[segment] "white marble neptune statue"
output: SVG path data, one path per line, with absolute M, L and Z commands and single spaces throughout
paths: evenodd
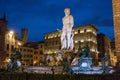
M 73 44 L 73 38 L 74 34 L 72 29 L 73 27 L 74 22 L 73 17 L 74 16 L 70 15 L 70 9 L 68 8 L 66 8 L 64 9 L 65 15 L 62 20 L 63 24 L 63 27 L 61 33 L 62 31 L 61 36 L 61 47 L 62 45 L 61 49 L 68 49 L 73 50 L 74 45 Z

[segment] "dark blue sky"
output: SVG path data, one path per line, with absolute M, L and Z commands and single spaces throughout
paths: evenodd
M 20 34 L 20 29 L 24 27 L 27 28 L 28 28 L 29 32 L 28 37 L 29 41 L 38 41 L 42 39 L 43 39 L 44 32 L 45 33 L 54 31 L 58 28 L 61 29 L 62 27 L 62 18 L 64 15 L 64 8 L 69 7 L 71 10 L 71 14 L 73 15 L 74 19 L 74 26 L 77 26 L 89 24 L 95 24 L 97 28 L 98 28 L 100 32 L 105 33 L 108 37 L 112 39 L 114 36 L 113 18 L 112 11 L 112 0 L 0 0 L 0 19 L 3 15 L 5 11 L 6 12 L 8 24 L 8 28 L 17 32 Z

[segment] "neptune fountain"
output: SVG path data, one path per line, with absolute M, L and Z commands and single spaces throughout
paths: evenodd
M 110 72 L 105 70 L 109 70 L 108 69 L 105 64 L 106 60 L 103 60 L 102 58 L 102 63 L 103 67 L 92 67 L 92 58 L 90 56 L 90 49 L 87 43 L 86 44 L 85 46 L 81 48 L 79 47 L 78 53 L 76 54 L 79 54 L 79 57 L 76 58 L 75 56 L 71 63 L 69 62 L 67 58 L 69 57 L 69 56 L 65 59 L 64 57 L 63 60 L 63 64 L 65 72 L 69 73 L 73 73 L 78 74 L 78 73 L 85 74 L 92 74 L 97 73 L 95 74 L 106 72 Z M 64 9 L 65 15 L 62 20 L 63 22 L 63 27 L 61 31 L 60 30 L 61 34 L 61 51 L 63 54 L 64 55 L 66 53 L 70 54 L 71 52 L 73 53 L 74 42 L 73 41 L 74 33 L 73 28 L 72 30 L 74 24 L 74 20 L 72 15 L 70 15 L 70 8 L 66 8 Z

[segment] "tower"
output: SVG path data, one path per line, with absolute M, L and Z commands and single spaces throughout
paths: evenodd
M 114 24 L 114 28 L 115 38 L 115 40 L 116 54 L 118 60 L 120 60 L 120 0 L 112 0 L 113 8 Z
M 0 19 L 0 54 L 4 51 L 5 41 L 5 35 L 7 28 L 7 23 L 5 15 L 4 15 L 2 19 Z
M 20 31 L 22 31 L 22 40 L 23 44 L 27 43 L 28 35 L 28 30 L 25 28 L 24 28 Z
M 5 36 L 7 28 L 7 24 L 6 17 L 4 14 L 3 18 L 0 19 L 0 64 L 3 65 L 4 64 L 3 60 L 4 61 L 6 55 L 5 52 L 6 54 L 5 49 Z

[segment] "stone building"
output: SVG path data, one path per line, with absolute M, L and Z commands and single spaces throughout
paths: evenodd
M 23 37 L 20 41 L 18 38 L 18 33 L 14 32 L 16 31 L 8 30 L 7 28 L 5 35 L 5 45 L 4 50 L 5 50 L 7 54 L 5 62 L 6 61 L 7 61 L 13 53 L 13 50 L 16 48 L 18 48 L 25 44 L 25 42 L 27 41 L 23 40 Z M 27 37 L 26 34 L 25 36 L 23 32 L 22 32 L 22 36 Z M 26 30 L 28 29 L 23 29 Z M 22 30 L 23 30 L 22 28 L 21 32 Z
M 41 41 L 37 42 L 35 45 L 34 43 L 33 49 L 34 47 L 33 60 L 33 65 L 43 65 L 44 63 L 44 56 L 45 58 L 44 53 L 44 41 Z
M 42 41 L 38 42 L 28 42 L 25 44 L 19 47 L 20 50 L 22 55 L 22 61 L 23 65 L 27 66 L 34 65 L 42 65 L 44 62 L 44 53 L 43 55 L 44 49 L 44 42 Z
M 14 47 L 15 48 L 18 48 L 18 44 L 19 46 L 18 41 L 18 34 L 17 33 L 10 30 L 7 30 L 5 36 L 5 50 L 7 53 L 9 58 L 13 52 Z
M 111 52 L 111 48 L 110 44 L 111 40 L 104 34 L 103 33 L 99 33 L 98 35 L 97 33 L 97 48 L 99 53 L 98 56 L 98 61 L 101 62 L 101 60 L 106 54 L 110 56 Z
M 18 33 L 15 32 L 15 31 L 7 29 L 7 22 L 6 17 L 4 14 L 3 18 L 0 19 L 0 62 L 1 66 L 5 66 L 9 61 L 9 59 L 12 53 L 13 53 L 13 49 L 18 48 L 27 42 L 27 29 L 24 28 L 20 31 L 22 31 L 22 37 L 20 41 L 18 38 Z
M 113 8 L 114 24 L 114 28 L 115 36 L 115 43 L 116 51 L 117 59 L 120 60 L 120 0 L 112 0 Z
M 98 54 L 98 59 L 100 66 L 101 64 L 101 59 L 107 54 L 110 58 L 110 65 L 116 66 L 115 65 L 117 61 L 115 53 L 115 45 L 114 40 L 111 41 L 105 34 L 101 33 L 100 33 L 98 34 L 97 35 L 97 48 L 99 53 Z
M 22 28 L 21 31 L 21 37 L 22 35 L 21 39 L 18 39 L 18 33 L 15 32 L 15 31 L 7 29 L 7 23 L 6 18 L 4 15 L 2 19 L 0 19 L 0 64 L 1 64 L 0 66 L 6 66 L 8 64 L 9 60 L 10 57 L 13 52 L 14 47 L 15 48 L 18 48 L 20 51 L 22 55 L 22 60 L 21 58 L 23 65 L 33 65 L 35 62 L 37 65 L 40 64 L 42 62 L 43 64 L 44 58 L 44 53 L 43 55 L 44 49 L 44 42 L 36 42 L 36 44 L 31 43 L 33 42 L 29 43 L 27 42 L 28 36 L 28 30 L 26 28 Z
M 7 27 L 7 22 L 5 14 L 4 16 L 1 20 L 0 18 L 0 54 L 1 58 L 0 59 L 3 59 L 1 60 L 0 61 L 1 63 L 2 61 L 1 66 L 4 66 L 7 62 L 9 58 L 13 52 L 14 47 L 15 48 L 18 48 L 19 44 L 18 45 L 19 41 L 18 38 L 18 34 L 15 32 L 11 30 L 8 30 Z
M 18 33 L 17 33 L 14 31 L 10 30 L 6 30 L 5 37 L 5 47 L 4 47 L 6 52 L 7 52 L 9 58 L 13 52 L 14 47 L 15 48 L 18 48 L 23 45 L 27 42 L 27 39 L 24 40 L 25 37 L 26 39 L 27 35 L 26 36 L 27 32 L 27 29 L 24 28 L 21 30 L 23 38 L 22 36 L 21 40 L 18 39 Z M 26 31 L 26 33 L 23 32 L 23 30 Z
M 22 60 L 21 58 L 22 65 L 27 66 L 33 65 L 33 55 L 34 49 L 30 47 L 22 46 L 23 47 L 19 47 L 20 51 L 22 55 Z
M 81 26 L 75 27 L 73 28 L 74 32 L 74 40 L 73 38 L 74 42 L 74 51 L 77 52 L 79 47 L 79 43 L 81 48 L 82 47 L 86 45 L 87 43 L 90 48 L 90 54 L 92 57 L 94 62 L 97 62 L 98 57 L 97 44 L 97 36 L 96 32 L 98 31 L 94 25 L 84 25 L 86 26 Z M 45 54 L 49 55 L 53 55 L 57 53 L 58 53 L 58 52 L 61 48 L 61 44 L 60 39 L 61 33 L 58 31 L 53 32 L 47 33 L 43 36 L 45 36 L 45 40 L 44 38 L 45 44 Z

